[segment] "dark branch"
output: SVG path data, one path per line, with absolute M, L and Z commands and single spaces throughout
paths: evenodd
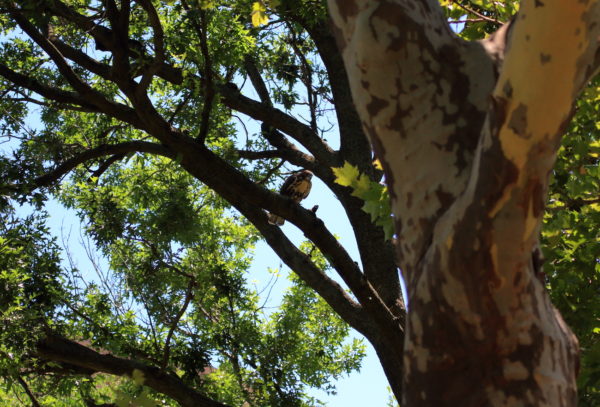
M 459 1 L 457 1 L 453 2 L 468 13 L 470 13 L 487 22 L 494 23 L 492 24 L 502 25 L 502 22 L 496 19 L 486 16 L 485 15 L 480 13 L 475 10 L 468 7 L 464 5 Z
M 113 31 L 100 24 L 92 18 L 78 13 L 63 2 L 59 0 L 49 2 L 45 2 L 44 5 L 49 11 L 75 24 L 83 33 L 91 35 L 95 42 L 97 49 L 104 50 L 118 51 L 125 55 L 138 55 L 143 57 L 144 51 L 143 45 L 138 41 L 127 38 L 127 41 L 122 43 L 115 41 L 116 35 Z M 162 63 L 157 69 L 156 75 L 174 84 L 179 85 L 183 82 L 183 77 L 181 69 Z
M 137 89 L 138 92 L 145 92 L 151 82 L 153 77 L 158 71 L 164 62 L 165 57 L 164 40 L 164 33 L 160 19 L 154 6 L 149 0 L 138 0 L 138 1 L 144 9 L 148 15 L 149 21 L 153 31 L 154 53 L 154 60 L 144 71 L 142 78 Z
M 73 47 L 57 39 L 49 39 L 59 52 L 65 57 L 91 72 L 107 80 L 111 80 L 112 76 L 110 66 L 104 64 L 92 58 L 88 55 L 80 50 Z
M 193 289 L 195 285 L 195 280 L 191 279 L 187 290 L 185 298 L 184 303 L 181 308 L 177 314 L 173 319 L 172 323 L 166 338 L 163 352 L 162 365 L 163 368 L 167 368 L 170 355 L 170 342 L 172 337 L 179 322 L 183 315 L 186 311 L 190 303 L 193 298 Z
M 102 106 L 98 106 L 92 103 L 85 97 L 77 93 L 55 88 L 41 83 L 35 79 L 14 71 L 7 66 L 0 63 L 0 75 L 15 84 L 37 93 L 45 98 L 62 104 L 78 106 L 92 113 L 103 113 L 140 129 L 144 129 L 144 125 L 139 119 L 135 110 L 125 105 L 110 101 L 106 101 Z M 81 109 L 72 109 L 76 111 Z
M 288 219 L 303 231 L 308 239 L 312 240 L 331 263 L 362 305 L 375 315 L 376 322 L 390 331 L 399 329 L 394 324 L 394 319 L 386 305 L 382 302 L 377 293 L 364 277 L 360 269 L 320 219 L 316 218 L 314 213 L 303 208 L 289 199 L 260 187 L 249 180 L 236 169 L 207 149 L 195 145 L 188 147 L 183 153 L 182 164 L 185 169 L 230 202 L 255 225 L 280 257 L 305 280 L 312 280 L 309 284 L 345 319 L 358 330 L 364 329 L 365 320 L 357 326 L 356 310 L 352 305 L 352 312 L 347 307 L 352 303 L 342 288 L 317 269 L 304 254 L 299 252 L 278 228 L 268 224 L 266 213 L 259 208 L 265 208 Z M 303 265 L 303 272 L 296 268 Z M 323 288 L 324 284 L 328 288 L 326 293 Z
M 0 63 L 0 75 L 7 79 L 8 81 L 32 91 L 46 98 L 63 104 L 79 106 L 89 110 L 91 112 L 99 112 L 100 110 L 76 93 L 63 90 L 45 85 L 30 77 L 14 71 L 7 66 Z
M 141 152 L 159 155 L 174 158 L 175 154 L 167 148 L 161 145 L 153 143 L 140 141 L 134 141 L 111 145 L 106 144 L 83 152 L 72 158 L 67 160 L 48 173 L 35 179 L 34 183 L 36 187 L 45 187 L 49 186 L 61 178 L 79 165 L 84 163 L 90 160 L 109 155 L 124 154 L 136 152 Z
M 41 407 L 40 403 L 39 402 L 25 381 L 21 376 L 17 376 L 17 380 L 24 390 L 28 396 L 31 402 L 33 407 Z
M 289 115 L 276 108 L 261 103 L 242 95 L 235 85 L 231 84 L 219 85 L 217 89 L 221 95 L 223 103 L 228 107 L 238 111 L 281 131 L 294 139 L 304 146 L 308 151 L 324 164 L 333 162 L 336 154 L 334 150 L 325 142 L 308 126 Z
M 117 154 L 113 155 L 106 160 L 91 174 L 90 178 L 97 178 L 101 177 L 104 172 L 113 164 L 121 160 L 126 157 L 126 153 L 119 153 L 121 154 Z
M 179 402 L 183 407 L 227 407 L 226 405 L 217 401 L 210 399 L 186 385 L 175 375 L 137 361 L 117 357 L 110 355 L 101 354 L 91 349 L 53 333 L 49 334 L 37 344 L 37 354 L 40 358 L 50 361 L 69 364 L 98 372 L 102 372 L 120 376 L 127 376 L 132 377 L 136 370 L 143 374 L 145 385 L 160 393 L 164 394 Z
M 109 102 L 98 92 L 93 89 L 75 73 L 58 50 L 55 45 L 50 42 L 41 32 L 22 15 L 18 12 L 9 12 L 10 16 L 16 21 L 23 31 L 43 49 L 50 57 L 56 65 L 60 73 L 81 96 L 87 98 L 96 106 L 101 107 Z
M 257 93 L 262 103 L 269 105 L 272 105 L 268 90 L 264 81 L 259 71 L 255 61 L 253 57 L 247 54 L 244 59 L 244 66 L 247 73 L 253 86 Z

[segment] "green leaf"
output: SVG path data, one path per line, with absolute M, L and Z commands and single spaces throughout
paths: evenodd
M 357 168 L 346 161 L 345 161 L 343 166 L 338 168 L 331 168 L 336 178 L 335 182 L 340 185 L 345 186 L 351 186 L 355 184 L 360 174 Z

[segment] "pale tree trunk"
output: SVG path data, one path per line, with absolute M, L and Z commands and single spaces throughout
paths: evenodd
M 565 126 L 570 118 L 574 98 L 599 66 L 600 1 L 525 0 L 514 20 L 485 41 L 465 42 L 451 32 L 440 7 L 435 0 L 329 0 L 330 12 L 349 77 L 352 94 L 363 125 L 385 169 L 396 223 L 398 260 L 407 284 L 409 309 L 404 350 L 402 406 L 515 406 L 522 405 L 575 406 L 578 342 L 551 303 L 538 275 L 537 247 L 549 177 Z

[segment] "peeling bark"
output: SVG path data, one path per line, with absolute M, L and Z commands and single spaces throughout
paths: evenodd
M 539 271 L 531 258 L 538 242 L 549 176 L 576 95 L 598 68 L 600 21 L 600 1 L 574 3 L 523 1 L 518 16 L 488 39 L 478 42 L 465 42 L 452 34 L 436 1 L 329 1 L 330 11 L 362 124 L 385 168 L 396 223 L 398 260 L 407 284 L 409 309 L 404 350 L 403 406 L 494 406 L 527 405 L 567 406 L 576 404 L 577 340 L 556 311 L 537 276 Z

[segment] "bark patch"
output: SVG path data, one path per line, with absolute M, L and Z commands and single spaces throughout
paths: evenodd
M 519 136 L 526 139 L 530 138 L 532 134 L 527 134 L 527 107 L 523 104 L 519 104 L 519 106 L 514 110 L 512 114 L 509 122 L 507 126 Z
M 383 99 L 373 96 L 372 97 L 372 101 L 366 105 L 367 110 L 372 117 L 376 116 L 380 111 L 388 106 L 389 106 L 389 102 Z
M 540 53 L 540 61 L 542 65 L 543 65 L 551 61 L 551 55 L 549 54 Z
M 358 7 L 355 1 L 347 0 L 339 1 L 338 0 L 337 4 L 340 14 L 345 21 L 347 21 L 351 18 L 355 17 L 358 13 Z

